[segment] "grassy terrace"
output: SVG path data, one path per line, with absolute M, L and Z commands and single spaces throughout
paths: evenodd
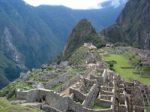
M 51 88 L 49 89 L 56 91 L 62 86 L 62 83 L 59 83 L 55 85 Z
M 12 105 L 7 99 L 3 98 L 0 97 L 0 112 L 43 112 L 35 108 L 30 107 L 26 107 L 18 105 Z
M 101 110 L 102 109 L 109 109 L 111 107 L 107 106 L 103 106 L 95 103 L 93 107 L 93 109 Z
M 105 61 L 114 61 L 117 63 L 115 64 L 114 64 L 113 68 L 115 72 L 116 72 L 128 81 L 130 80 L 128 79 L 132 79 L 137 80 L 145 84 L 150 84 L 150 78 L 147 78 L 141 77 L 139 73 L 135 71 L 131 63 L 129 63 L 129 61 L 128 57 L 127 57 L 123 55 L 109 54 L 111 55 L 108 55 L 104 56 Z
M 150 105 L 147 105 L 146 108 L 147 112 L 150 112 Z

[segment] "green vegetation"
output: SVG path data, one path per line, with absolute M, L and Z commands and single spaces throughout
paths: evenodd
M 49 89 L 56 91 L 62 86 L 62 83 L 59 83 L 55 85 L 51 88 Z
M 143 67 L 143 71 L 148 72 L 150 72 L 150 67 L 146 66 L 147 67 Z
M 0 51 L 0 88 L 3 87 L 3 86 L 8 84 L 10 79 L 11 82 L 12 80 L 17 78 L 19 74 L 19 70 L 20 72 L 19 68 L 15 65 L 15 62 L 6 57 L 3 52 Z
M 98 52 L 97 51 L 97 50 L 90 51 L 90 49 L 88 47 L 82 46 L 80 48 L 76 49 L 70 57 L 69 60 L 70 64 L 77 65 L 84 65 L 85 64 L 89 54 L 89 51 L 93 53 L 97 61 L 100 61 L 101 59 L 101 58 Z
M 113 60 L 111 61 L 107 61 L 108 64 L 110 69 L 111 70 L 115 71 L 114 66 L 114 64 L 117 64 L 117 62 Z
M 0 97 L 0 112 L 43 112 L 40 110 L 36 109 L 32 107 L 33 108 L 29 107 L 25 107 L 20 105 L 12 105 L 7 99 Z
M 8 47 L 5 36 L 6 36 L 8 40 L 10 37 L 10 41 L 21 55 L 22 59 L 20 59 L 19 64 L 20 62 L 24 64 L 25 64 L 27 68 L 32 68 L 39 67 L 41 64 L 46 63 L 49 61 L 52 62 L 52 61 L 59 53 L 63 51 L 64 45 L 66 41 L 67 37 L 67 35 L 71 32 L 69 32 L 73 27 L 76 23 L 78 21 L 82 18 L 86 17 L 86 18 L 91 20 L 93 24 L 96 28 L 98 30 L 111 24 L 114 22 L 114 18 L 116 18 L 117 14 L 119 14 L 120 7 L 118 8 L 108 8 L 108 10 L 87 10 L 89 11 L 83 10 L 85 11 L 79 10 L 73 10 L 65 7 L 59 6 L 54 7 L 48 6 L 33 7 L 26 4 L 21 0 L 4 0 L 2 1 L 0 0 L 0 56 L 0 74 L 4 75 L 0 78 L 0 86 L 2 87 L 9 83 L 3 78 L 2 80 L 2 77 L 4 77 L 5 66 L 9 66 L 8 68 L 10 68 L 9 64 L 7 63 L 2 63 L 10 60 L 12 61 L 12 56 L 14 51 Z M 12 75 L 14 80 L 15 79 L 16 79 L 20 72 L 12 66 L 11 67 L 12 69 L 6 69 L 7 74 L 8 78 L 12 80 Z M 100 46 L 100 39 L 96 37 L 96 39 L 94 36 L 93 41 L 98 46 Z M 5 29 L 9 29 L 7 33 L 4 33 Z M 1 52 L 5 52 L 3 56 L 1 56 Z M 8 57 L 10 58 L 6 60 L 3 58 L 6 58 Z M 88 36 L 89 40 L 92 36 Z M 108 12 L 113 12 L 111 15 Z M 13 63 L 11 63 L 15 66 L 17 65 Z M 101 17 L 103 14 L 103 20 Z M 85 26 L 81 26 L 82 29 Z M 3 73 L 1 73 L 1 68 L 2 70 Z M 125 5 L 122 5 L 122 9 L 123 7 Z M 106 11 L 107 13 L 103 13 Z M 88 30 L 87 32 L 84 33 L 88 33 Z M 106 20 L 105 22 L 103 21 Z
M 9 93 L 10 92 L 18 88 L 21 89 L 27 90 L 32 88 L 31 85 L 28 84 L 22 81 L 16 81 L 9 84 L 9 85 L 4 88 L 0 90 L 0 98 L 2 95 L 2 97 Z
M 111 107 L 107 106 L 103 106 L 95 103 L 93 107 L 95 109 L 99 109 L 97 110 L 103 109 L 107 109 Z
M 84 43 L 92 43 L 94 45 L 98 48 L 103 47 L 101 46 L 105 45 L 104 41 L 102 39 L 96 32 L 96 31 L 92 25 L 91 22 L 90 22 L 86 19 L 82 19 L 75 27 L 72 31 L 72 32 L 67 43 L 64 54 L 64 59 L 68 59 L 76 49 L 80 48 Z
M 129 52 L 125 52 L 123 55 L 129 60 L 129 63 L 133 65 L 134 67 L 135 65 L 140 63 L 140 59 L 139 59 L 138 55 L 133 54 L 131 51 L 127 51 Z
M 76 23 L 78 21 L 82 18 L 86 17 L 86 18 L 91 20 L 94 26 L 96 27 L 97 31 L 104 27 L 108 26 L 114 22 L 114 18 L 120 13 L 120 7 L 116 8 L 108 8 L 108 10 L 87 10 L 89 11 L 83 10 L 73 10 L 65 7 L 59 6 L 54 7 L 56 6 L 50 7 L 52 6 L 47 6 L 33 7 L 26 4 L 21 0 L 0 0 L 0 47 L 0 51 L 4 51 L 5 53 L 4 57 L 11 56 L 10 54 L 14 52 L 13 51 L 8 53 L 8 54 L 5 52 L 8 47 L 5 47 L 5 43 L 3 39 L 5 39 L 4 34 L 4 29 L 8 27 L 9 33 L 8 37 L 9 36 L 13 37 L 11 39 L 12 44 L 16 47 L 17 51 L 21 53 L 23 58 L 21 61 L 25 61 L 25 66 L 26 64 L 27 68 L 32 68 L 39 67 L 41 64 L 46 63 L 52 59 L 58 55 L 63 49 L 67 38 L 66 38 L 70 31 Z M 9 72 L 9 77 L 11 77 L 13 72 Z M 96 44 L 97 44 L 101 43 L 97 40 L 96 41 L 95 40 Z M 121 5 L 122 9 L 125 5 Z M 111 14 L 110 16 L 110 12 L 114 12 Z M 0 62 L 0 67 L 1 65 L 1 60 Z M 3 47 L 2 49 L 1 47 L 2 45 Z M 19 74 L 15 75 L 18 76 Z M 9 59 L 12 60 L 12 58 Z M 0 56 L 1 59 L 3 60 Z M 0 86 L 2 85 L 1 83 Z
M 150 112 L 150 105 L 146 105 L 145 107 L 146 107 L 147 112 Z
M 84 74 L 86 69 L 83 67 L 72 67 L 68 69 L 67 72 L 73 76 L 80 75 L 78 74 L 83 75 Z
M 96 73 L 94 73 L 98 76 L 100 76 L 103 72 L 103 70 L 97 69 L 96 68 Z
M 149 43 L 146 39 L 147 35 L 144 34 L 145 31 L 149 31 L 150 30 L 150 26 L 148 25 L 150 16 L 147 16 L 150 5 L 147 0 L 143 0 L 139 1 L 129 0 L 129 1 L 124 8 L 122 12 L 118 18 L 115 24 L 113 25 L 112 25 L 106 29 L 105 29 L 100 33 L 104 35 L 109 42 L 116 43 L 118 42 L 123 43 L 128 43 L 126 44 L 131 45 L 138 48 L 144 48 L 149 49 Z M 144 7 L 142 6 L 147 5 Z M 128 21 L 131 20 L 133 21 Z M 137 35 L 138 33 L 138 37 Z M 139 39 L 141 40 L 138 40 Z
M 147 112 L 150 112 L 150 104 L 147 103 L 149 102 L 145 102 L 145 107 Z
M 111 61 L 109 62 L 114 61 L 117 63 L 113 65 L 113 69 L 120 75 L 128 81 L 130 81 L 130 79 L 137 80 L 145 84 L 150 84 L 150 78 L 145 78 L 141 77 L 140 73 L 139 73 L 134 70 L 134 66 L 129 62 L 132 61 L 127 58 L 129 57 L 125 57 L 126 56 L 122 55 L 111 54 L 106 56 L 103 58 L 107 61 Z
M 87 47 L 81 46 L 83 47 L 81 47 L 75 51 L 69 59 L 69 61 L 71 64 L 78 65 L 86 63 L 85 62 L 86 57 L 89 50 Z

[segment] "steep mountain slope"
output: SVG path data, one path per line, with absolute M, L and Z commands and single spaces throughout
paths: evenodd
M 35 67 L 39 67 L 41 64 L 46 63 L 50 60 L 54 59 L 63 49 L 69 33 L 78 20 L 82 18 L 88 18 L 95 25 L 97 30 L 99 30 L 113 23 L 124 5 L 120 5 L 119 7 L 115 8 L 111 6 L 96 10 L 73 10 L 65 7 L 59 6 L 45 6 L 33 7 L 27 4 L 21 0 L 0 0 L 0 60 L 4 60 L 0 65 L 0 76 L 7 80 L 3 81 L 4 82 L 12 81 L 18 77 L 20 72 Z
M 118 16 L 117 22 L 116 24 L 110 27 L 109 28 L 102 31 L 102 34 L 106 36 L 108 41 L 113 42 L 126 42 L 136 47 L 140 47 L 146 49 L 150 49 L 150 25 L 149 27 L 150 21 L 150 1 L 146 0 L 129 0 L 119 17 Z
M 17 78 L 19 74 L 20 71 L 25 70 L 28 68 L 36 67 L 40 65 L 55 56 L 59 51 L 60 53 L 59 45 L 62 45 L 61 44 L 58 40 L 53 34 L 51 30 L 40 18 L 35 12 L 33 7 L 27 5 L 23 2 L 20 0 L 1 0 L 0 3 L 0 54 L 3 61 L 3 63 L 1 63 L 2 69 L 2 75 L 6 76 L 10 81 Z M 51 46 L 55 47 L 52 50 Z M 51 52 L 53 54 L 51 54 L 47 52 Z
M 89 21 L 86 19 L 82 19 L 74 28 L 71 33 L 68 40 L 65 48 L 64 53 L 65 58 L 69 57 L 76 49 L 85 43 L 92 43 L 98 47 L 100 47 L 102 42 L 101 37 L 99 37 L 97 33 L 96 32 L 96 31 Z
M 0 88 L 4 87 L 5 86 L 10 82 L 8 80 L 5 76 L 1 75 L 0 75 Z

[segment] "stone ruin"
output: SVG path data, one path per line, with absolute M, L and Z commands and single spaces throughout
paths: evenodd
M 67 88 L 59 93 L 54 92 L 54 91 L 42 88 L 34 89 L 26 91 L 17 90 L 16 93 L 16 97 L 22 104 L 23 105 L 31 105 L 39 108 L 47 112 L 144 112 L 146 111 L 144 107 L 145 106 L 144 102 L 145 102 L 149 103 L 150 99 L 150 88 L 135 81 L 131 83 L 125 81 L 112 71 L 105 69 L 101 76 L 90 75 L 92 74 L 85 76 L 87 77 L 80 77 L 80 79 L 75 83 L 68 88 Z
M 90 50 L 97 49 L 92 43 L 84 43 L 84 46 L 89 48 Z

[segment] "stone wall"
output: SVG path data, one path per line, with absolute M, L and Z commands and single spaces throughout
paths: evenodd
M 73 99 L 76 101 L 83 102 L 85 100 L 86 96 L 86 95 L 80 92 L 79 91 L 72 88 L 71 87 L 69 91 L 71 95 L 72 92 L 73 94 Z
M 98 99 L 96 100 L 96 104 L 98 104 L 102 106 L 104 106 L 111 107 L 112 103 L 110 100 Z
M 57 109 L 62 111 L 65 112 L 68 110 L 68 98 L 59 96 L 59 95 L 52 92 L 50 92 L 46 97 L 46 105 L 47 103 L 50 107 L 57 108 Z
M 143 96 L 146 95 L 148 100 L 149 96 L 149 91 L 150 89 L 148 87 L 140 86 L 136 84 L 123 81 L 123 80 L 116 75 L 114 77 L 114 73 L 109 71 L 110 70 L 104 70 L 103 75 L 99 77 L 95 76 L 83 78 L 80 80 L 76 80 L 81 78 L 79 77 L 81 76 L 74 78 L 74 82 L 70 82 L 66 83 L 66 86 L 63 86 L 65 91 L 63 91 L 59 94 L 53 91 L 45 89 L 34 89 L 27 91 L 16 91 L 16 93 L 17 99 L 24 100 L 28 102 L 35 103 L 39 102 L 38 103 L 42 104 L 42 109 L 46 111 L 47 112 L 128 112 L 126 111 L 144 112 L 144 100 Z M 93 108 L 96 106 L 105 106 L 109 108 L 107 109 L 97 109 Z M 56 82 L 60 82 L 59 77 Z M 63 81 L 67 79 L 66 77 L 60 81 L 64 80 Z M 69 85 L 73 85 L 71 86 L 69 88 Z M 87 91 L 86 93 L 84 92 Z
M 48 105 L 44 105 L 40 108 L 43 108 L 41 109 L 45 111 L 43 112 L 63 112 L 55 108 L 53 108 Z
M 90 91 L 89 92 L 89 93 L 83 103 L 84 108 L 85 107 L 89 107 L 89 108 L 93 106 L 94 102 L 97 97 L 99 93 L 99 85 L 98 84 L 94 84 Z
M 69 106 L 68 110 L 71 112 L 114 112 L 113 109 L 109 108 L 110 109 L 103 109 L 99 110 L 91 109 L 84 107 L 80 104 L 78 104 L 73 101 L 69 98 L 68 97 Z
M 22 91 L 18 90 L 17 89 L 16 94 L 17 99 L 23 100 L 27 100 L 26 99 L 28 92 L 29 91 Z
M 122 112 L 127 112 L 127 107 L 123 105 L 119 105 L 119 111 Z M 135 112 L 137 112 L 136 110 Z
M 46 96 L 50 91 L 51 90 L 41 89 L 33 89 L 35 90 L 30 90 L 28 93 L 26 98 L 27 102 L 40 102 L 44 101 Z
M 45 88 L 49 89 L 54 86 L 60 83 L 64 82 L 69 79 L 70 76 L 66 74 L 62 74 L 64 75 L 61 75 L 49 81 L 45 86 Z
M 80 80 L 80 76 L 78 76 L 74 77 L 74 78 L 70 80 L 65 82 L 60 88 L 57 92 L 59 92 L 63 91 L 68 88 L 72 85 L 76 83 L 76 82 Z
M 87 94 L 93 85 L 96 81 L 97 80 L 91 80 L 84 78 L 82 78 L 81 81 L 81 87 L 79 88 L 81 92 L 84 92 L 82 93 Z

